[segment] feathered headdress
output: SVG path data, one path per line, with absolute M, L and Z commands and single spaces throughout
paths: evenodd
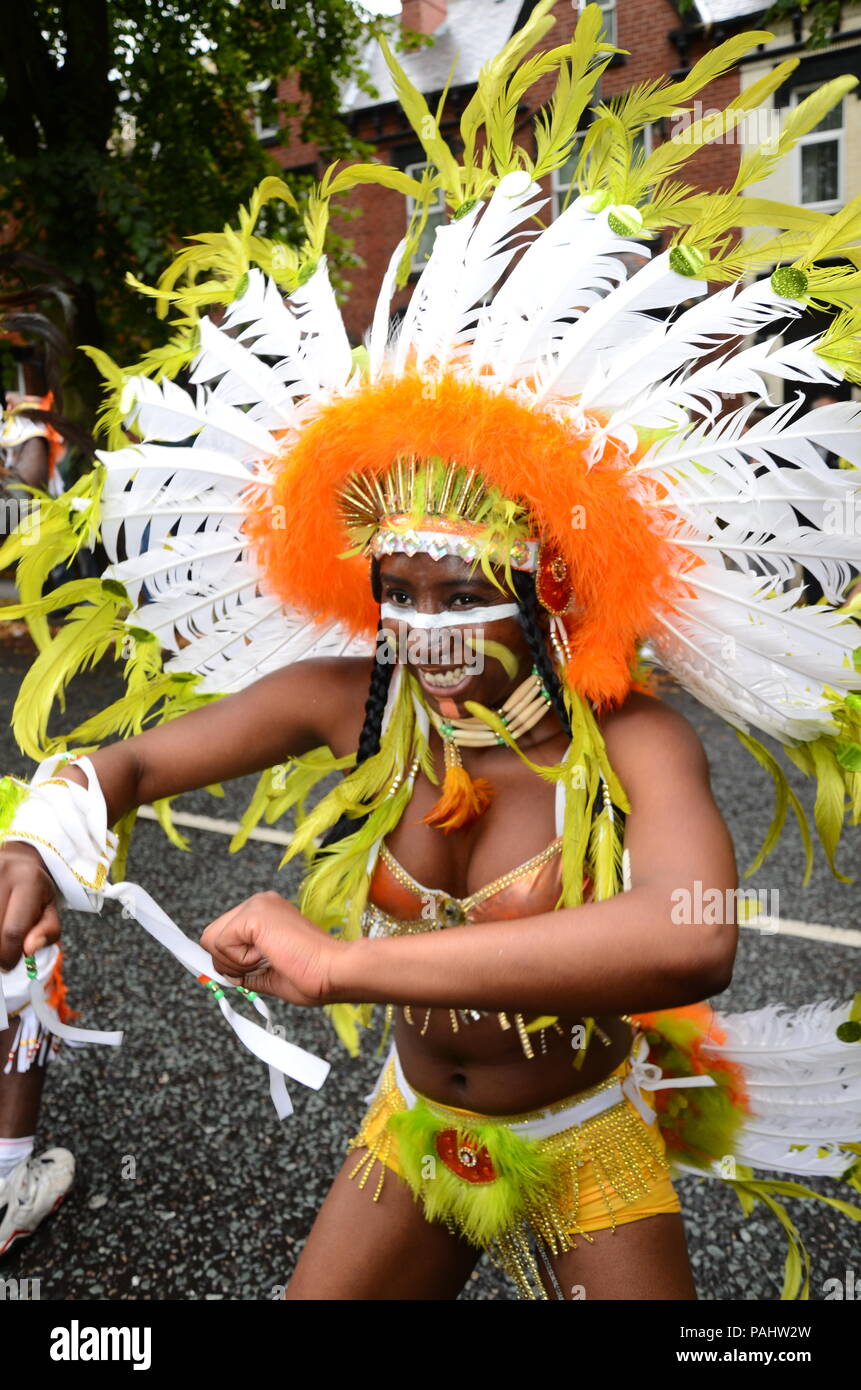
M 127 733 L 238 689 L 268 671 L 308 656 L 370 653 L 377 615 L 366 577 L 369 538 L 397 522 L 392 508 L 356 519 L 356 484 L 383 497 L 395 470 L 418 458 L 461 470 L 510 504 L 510 545 L 538 537 L 562 595 L 554 611 L 569 698 L 599 707 L 624 699 L 642 649 L 730 723 L 779 785 L 778 811 L 764 849 L 773 843 L 789 804 L 805 820 L 776 760 L 751 731 L 769 733 L 819 785 L 815 819 L 830 859 L 847 809 L 861 815 L 861 706 L 856 622 L 840 605 L 861 551 L 855 511 L 861 406 L 845 402 L 805 411 L 803 394 L 774 405 L 769 378 L 806 384 L 861 379 L 858 345 L 861 199 L 832 217 L 744 194 L 856 81 L 840 77 L 798 106 L 778 139 L 744 157 L 732 189 L 705 195 L 678 179 L 686 160 L 707 142 L 731 131 L 781 83 L 795 62 L 783 63 L 739 95 L 721 115 L 694 122 L 645 156 L 636 138 L 646 124 L 685 111 L 695 94 L 769 34 L 738 35 L 706 55 L 682 81 L 647 83 L 596 107 L 578 158 L 571 204 L 542 230 L 540 178 L 569 158 L 596 82 L 615 50 L 600 39 L 600 10 L 587 6 L 569 43 L 526 57 L 554 22 L 543 0 L 526 25 L 485 68 L 461 120 L 462 160 L 445 145 L 433 114 L 386 49 L 399 97 L 432 166 L 421 185 L 379 165 L 329 175 L 309 206 L 305 247 L 282 252 L 254 235 L 254 219 L 266 196 L 291 196 L 276 180 L 259 192 L 236 233 L 197 239 L 153 294 L 180 314 L 174 348 L 130 375 L 105 362 L 114 440 L 121 420 L 129 442 L 99 455 L 99 468 L 43 513 L 52 564 L 98 532 L 113 562 L 101 580 L 77 581 L 40 600 L 41 560 L 7 541 L 0 566 L 20 556 L 21 605 L 43 650 L 24 683 L 13 721 L 17 739 L 32 756 Z M 351 350 L 321 251 L 327 197 L 355 182 L 374 180 L 411 194 L 418 210 L 386 273 L 365 346 Z M 125 653 L 128 695 L 63 737 L 47 737 L 49 707 L 74 672 L 115 645 Z M 390 301 L 439 187 L 451 208 L 398 329 L 390 330 Z M 534 156 L 514 142 L 516 107 L 529 85 L 555 71 L 555 94 L 535 122 Z M 308 790 L 308 769 L 285 791 L 265 775 L 244 822 L 275 818 Z M 835 312 L 827 332 L 786 345 L 780 335 L 812 305 Z M 793 579 L 800 563 L 821 582 L 826 601 L 804 608 Z M 43 614 L 75 601 L 62 633 L 50 642 Z M 840 454 L 853 468 L 829 470 L 819 450 Z M 384 794 L 365 775 L 357 805 Z M 647 243 L 667 228 L 673 244 L 658 254 Z M 169 370 L 189 365 L 188 387 L 173 384 Z M 733 228 L 772 228 L 739 244 Z M 220 324 L 199 313 L 213 301 L 224 306 Z M 725 411 L 724 398 L 744 393 L 754 402 Z M 454 492 L 446 516 L 459 519 Z

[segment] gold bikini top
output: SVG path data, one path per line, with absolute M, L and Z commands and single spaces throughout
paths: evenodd
M 382 843 L 362 921 L 363 935 L 370 937 L 393 936 L 443 930 L 469 923 L 514 919 L 554 911 L 560 904 L 562 890 L 561 861 L 562 838 L 557 836 L 543 851 L 463 899 L 419 883 L 398 862 Z M 480 1021 L 488 1011 L 449 1008 L 451 1031 L 458 1032 L 461 1025 Z M 527 1059 L 535 1055 L 523 1015 L 515 1014 L 512 1020 Z M 503 1031 L 513 1026 L 505 1013 L 496 1013 Z M 545 1028 L 540 1029 L 537 1038 L 541 1052 L 546 1051 Z M 411 1006 L 403 1006 L 406 1023 L 413 1024 Z M 426 1010 L 422 1034 L 426 1032 L 433 1010 Z M 584 900 L 590 895 L 591 881 L 584 880 Z M 557 1021 L 550 1025 L 559 1033 L 563 1032 Z M 393 1007 L 389 1006 L 386 1017 L 392 1017 Z
M 468 923 L 504 920 L 556 910 L 561 896 L 561 837 L 557 837 L 544 850 L 465 898 L 457 898 L 441 890 L 429 888 L 417 881 L 398 863 L 385 844 L 381 845 L 376 868 L 370 884 L 368 902 L 363 919 L 363 934 L 375 937 L 435 931 Z

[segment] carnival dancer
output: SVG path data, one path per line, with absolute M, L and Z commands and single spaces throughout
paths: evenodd
M 822 500 L 855 498 L 854 470 L 828 470 L 820 447 L 861 463 L 858 405 L 771 406 L 766 376 L 820 383 L 859 376 L 854 280 L 830 261 L 857 254 L 861 212 L 826 216 L 740 196 L 855 80 L 837 79 L 795 110 L 778 146 L 746 156 L 735 189 L 709 197 L 677 182 L 684 159 L 767 97 L 793 65 L 785 63 L 742 94 L 716 123 L 697 123 L 644 158 L 634 147 L 642 124 L 677 110 L 765 35 L 741 35 L 708 54 L 683 81 L 640 88 L 594 114 L 569 208 L 539 232 L 540 179 L 568 156 L 590 91 L 614 50 L 601 40 L 598 6 L 586 7 L 569 46 L 525 59 L 553 22 L 547 0 L 486 71 L 463 118 L 460 163 L 390 54 L 395 84 L 435 169 L 422 186 L 371 165 L 353 174 L 408 191 L 419 207 L 408 240 L 394 254 L 365 345 L 351 351 L 320 254 L 322 208 L 348 175 L 328 175 L 308 211 L 308 246 L 279 256 L 283 300 L 272 248 L 252 235 L 264 196 L 290 196 L 275 180 L 257 195 L 236 233 L 188 249 L 159 290 L 190 325 L 208 296 L 228 305 L 219 327 L 207 317 L 171 347 L 174 365 L 191 365 L 191 391 L 107 366 L 114 447 L 66 507 L 101 537 L 115 563 L 79 597 L 60 651 L 46 648 L 21 688 L 14 729 L 26 751 L 46 759 L 9 807 L 0 874 L 17 842 L 34 845 L 65 884 L 76 873 L 99 908 L 110 861 L 117 877 L 137 806 L 153 801 L 169 834 L 171 796 L 262 769 L 236 848 L 256 821 L 298 810 L 288 857 L 310 856 L 297 907 L 270 892 L 228 909 L 203 934 L 221 993 L 232 984 L 326 1011 L 351 1052 L 377 1003 L 385 1005 L 389 1053 L 367 1110 L 304 1250 L 289 1298 L 454 1298 L 482 1249 L 509 1272 L 523 1298 L 567 1297 L 581 1283 L 591 1298 L 694 1298 L 672 1171 L 696 1170 L 779 1213 L 793 1247 L 783 1295 L 806 1295 L 803 1244 L 777 1197 L 821 1199 L 857 1221 L 861 1208 L 794 1179 L 841 1175 L 854 1190 L 861 1125 L 861 1023 L 856 998 L 726 1016 L 702 1002 L 729 984 L 737 940 L 731 912 L 702 911 L 680 924 L 671 909 L 678 889 L 711 906 L 731 900 L 736 881 L 732 844 L 710 791 L 705 756 L 689 725 L 649 692 L 640 643 L 691 693 L 720 713 L 776 781 L 778 808 L 757 865 L 793 807 L 812 855 L 806 818 L 761 730 L 818 782 L 815 824 L 831 864 L 844 817 L 861 813 L 861 721 L 854 625 L 840 605 L 861 548 L 854 526 L 830 536 L 797 520 Z M 60 739 L 46 736 L 52 692 L 115 640 L 125 650 L 128 696 Z M 452 207 L 398 331 L 389 333 L 391 295 L 438 186 Z M 556 97 L 536 125 L 534 155 L 514 144 L 510 115 L 529 80 L 556 67 Z M 786 347 L 779 335 L 813 301 L 841 308 L 825 335 Z M 827 602 L 804 610 L 788 582 L 798 561 L 821 579 Z M 746 391 L 767 408 L 750 429 L 751 405 L 722 416 L 722 395 Z M 756 220 L 778 231 L 739 248 L 728 231 Z M 653 256 L 642 240 L 669 226 L 673 246 Z M 98 745 L 113 731 L 121 739 L 62 765 L 65 749 Z M 335 770 L 344 777 L 310 808 L 308 794 Z M 739 275 L 778 262 L 771 277 L 743 285 Z

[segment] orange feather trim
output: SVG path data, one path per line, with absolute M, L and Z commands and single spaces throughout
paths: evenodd
M 61 1021 L 65 1023 L 80 1016 L 78 1012 L 71 1009 L 67 1003 L 67 988 L 62 972 L 63 952 L 60 950 L 45 992 L 45 999 L 49 1006 L 55 1009 Z
M 473 779 L 463 766 L 453 765 L 446 768 L 440 798 L 421 823 L 433 826 L 449 833 L 470 824 L 482 815 L 495 794 L 492 785 L 484 778 Z
M 603 421 L 590 416 L 588 430 L 577 430 L 552 401 L 543 411 L 530 409 L 512 396 L 448 372 L 435 381 L 433 393 L 415 370 L 402 376 L 382 378 L 318 408 L 299 433 L 285 438 L 270 499 L 258 488 L 249 489 L 244 527 L 266 586 L 287 605 L 326 621 L 340 621 L 351 633 L 372 635 L 378 618 L 368 582 L 368 558 L 344 555 L 351 543 L 338 507 L 338 496 L 353 471 L 383 477 L 399 456 L 440 457 L 473 469 L 506 497 L 526 504 L 534 530 L 566 560 L 574 594 L 574 611 L 565 619 L 571 654 L 566 674 L 570 686 L 600 707 L 620 702 L 629 691 L 636 641 L 653 626 L 655 613 L 669 610 L 685 586 L 673 576 L 686 554 L 673 549 L 662 537 L 665 519 L 656 483 L 626 474 L 634 460 L 608 439 L 602 458 L 589 467 L 587 451 Z
M 672 1009 L 629 1015 L 644 1031 L 651 1029 L 661 1032 L 661 1017 L 692 1025 L 696 1032 L 691 1035 L 687 1050 L 694 1072 L 701 1074 L 716 1072 L 723 1074 L 731 1102 L 738 1109 L 746 1113 L 750 1113 L 750 1100 L 743 1069 L 739 1064 L 722 1057 L 703 1052 L 703 1044 L 713 1043 L 719 1046 L 726 1041 L 726 1033 L 716 1024 L 716 1016 L 711 1006 L 704 1002 Z M 667 1092 L 659 1094 L 666 1105 Z

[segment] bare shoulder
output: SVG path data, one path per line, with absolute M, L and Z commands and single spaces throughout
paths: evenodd
M 351 751 L 355 748 L 362 725 L 373 662 L 372 657 L 314 658 L 297 662 L 271 673 L 262 679 L 260 686 L 266 686 L 267 699 L 275 711 L 301 711 L 316 733 L 336 752 Z
M 631 692 L 622 705 L 602 717 L 600 722 L 611 764 L 624 784 L 633 788 L 653 779 L 665 786 L 686 780 L 709 783 L 709 772 L 706 754 L 698 734 L 685 716 L 661 700 L 638 692 Z

